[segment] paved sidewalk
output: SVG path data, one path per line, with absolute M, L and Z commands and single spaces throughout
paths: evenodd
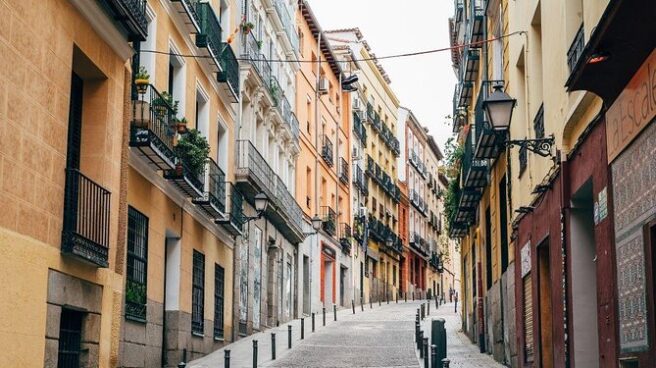
M 490 355 L 480 353 L 477 345 L 473 344 L 465 334 L 461 332 L 462 323 L 460 315 L 455 313 L 455 305 L 452 303 L 443 304 L 437 311 L 434 310 L 435 304 L 431 304 L 431 314 L 420 324 L 425 336 L 430 336 L 431 327 L 431 320 L 441 318 L 445 319 L 445 324 L 447 336 L 447 357 L 450 361 L 450 368 L 502 368 L 505 366 L 495 361 Z

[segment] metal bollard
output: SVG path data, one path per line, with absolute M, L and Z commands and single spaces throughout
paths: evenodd
M 415 344 L 419 339 L 420 326 L 419 322 L 415 322 Z
M 253 340 L 253 368 L 257 368 L 258 354 L 258 340 Z
M 430 357 L 428 347 L 429 346 L 428 339 L 429 341 L 428 337 L 424 337 L 423 341 L 424 359 L 424 368 L 429 368 L 429 361 Z
M 412 296 L 413 303 L 415 300 L 415 294 L 413 291 Z
M 315 314 L 313 311 L 311 315 L 312 332 L 315 332 Z
M 398 292 L 395 296 L 395 301 L 397 305 L 398 303 L 398 299 L 399 297 Z
M 362 300 L 360 300 L 361 304 L 361 310 L 363 313 L 364 309 L 364 304 L 362 296 L 360 299 Z
M 355 307 L 354 300 L 352 300 L 352 311 L 354 315 L 355 313 Z
M 333 311 L 334 317 L 334 321 L 337 321 L 336 308 L 336 304 L 333 304 Z
M 378 298 L 379 306 L 381 306 L 382 305 L 380 295 Z
M 288 325 L 288 349 L 291 349 L 292 347 L 292 326 L 290 325 Z
M 373 300 L 371 295 L 370 297 L 370 309 L 374 308 L 373 307 Z
M 322 309 L 323 315 L 323 326 L 327 325 L 326 324 L 326 310 L 325 305 Z
M 438 298 L 436 294 L 435 299 L 436 310 L 437 309 L 439 308 Z
M 450 362 L 450 360 L 446 358 L 442 360 L 442 367 L 445 368 L 449 368 Z
M 436 368 L 438 368 L 437 351 L 437 347 L 434 343 L 432 346 L 431 344 L 431 367 Z
M 390 300 L 389 296 L 389 293 L 386 293 L 386 299 L 388 305 L 389 303 L 389 298 Z
M 430 314 L 430 302 L 427 302 L 426 304 L 427 308 L 427 312 L 426 315 L 429 316 Z
M 417 348 L 420 352 L 420 358 L 424 359 L 423 358 L 423 351 L 424 353 L 423 346 L 423 339 L 424 339 L 423 335 L 424 335 L 423 331 L 420 330 L 419 334 L 419 338 L 417 341 Z
M 300 339 L 303 340 L 304 338 L 304 318 L 300 318 L 301 326 L 301 335 Z
M 407 303 L 407 292 L 404 292 L 404 302 Z
M 420 319 L 423 320 L 425 316 L 425 305 L 422 303 L 420 307 Z
M 276 335 L 275 333 L 271 333 L 271 359 L 274 360 L 276 359 Z
M 225 349 L 224 352 L 224 367 L 226 368 L 230 368 L 230 349 Z

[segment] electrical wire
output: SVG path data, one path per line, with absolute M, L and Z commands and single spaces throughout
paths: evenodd
M 479 46 L 487 43 L 506 38 L 511 36 L 525 33 L 525 31 L 516 31 L 507 34 L 479 41 L 449 47 L 434 49 L 405 53 L 382 56 L 378 56 L 366 58 L 354 59 L 349 61 L 355 62 L 376 61 L 381 60 L 401 58 L 418 56 L 452 50 L 461 49 L 466 47 Z M 254 62 L 263 61 L 273 63 L 327 63 L 332 62 L 325 60 L 311 60 L 289 59 L 284 60 L 280 59 L 268 59 L 264 58 L 260 59 L 254 58 L 235 57 L 235 60 L 240 61 L 247 61 Z M 210 55 L 196 55 L 167 52 L 155 50 L 142 50 L 139 52 L 181 57 L 186 58 L 195 58 L 199 59 L 212 58 L 214 57 Z

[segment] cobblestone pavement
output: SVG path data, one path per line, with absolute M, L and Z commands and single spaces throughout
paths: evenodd
M 300 320 L 291 321 L 293 333 L 292 341 L 293 349 L 287 349 L 287 324 L 240 340 L 225 347 L 231 350 L 231 367 L 252 367 L 253 340 L 258 340 L 258 366 L 271 367 L 423 367 L 414 343 L 414 322 L 415 314 L 420 302 L 400 302 L 380 305 L 374 305 L 372 310 L 368 305 L 363 311 L 358 307 L 354 316 L 350 308 L 338 311 L 338 321 L 334 323 L 332 313 L 327 314 L 327 325 L 322 327 L 321 314 L 316 315 L 316 332 L 311 333 L 311 318 L 305 318 L 305 339 L 300 341 Z M 447 304 L 440 307 L 437 311 L 433 308 L 422 324 L 422 329 L 429 333 L 431 318 L 444 318 L 446 322 L 448 344 L 447 349 L 452 368 L 504 367 L 487 355 L 479 353 L 477 346 L 472 344 L 459 330 L 461 325 L 460 316 L 454 313 L 454 304 Z M 189 363 L 188 368 L 224 367 L 224 348 L 203 358 Z M 277 359 L 271 361 L 271 332 L 276 333 L 276 345 Z

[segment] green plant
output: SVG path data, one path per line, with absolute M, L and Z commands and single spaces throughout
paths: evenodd
M 133 281 L 128 280 L 126 283 L 126 300 L 130 302 L 141 304 L 145 304 L 146 300 L 146 289 L 145 285 L 137 283 Z
M 254 28 L 254 24 L 251 22 L 242 22 L 241 27 L 243 33 L 248 33 Z
M 257 46 L 259 50 L 260 48 L 260 51 L 263 45 L 263 41 L 259 40 L 258 42 L 257 40 Z
M 186 166 L 194 176 L 199 176 L 204 172 L 206 162 L 210 152 L 210 147 L 206 138 L 196 129 L 189 129 L 186 134 L 179 141 L 175 149 L 178 157 Z
M 135 80 L 149 80 L 150 76 L 145 67 L 144 66 L 140 66 L 139 69 L 135 75 Z
M 153 100 L 153 104 L 156 108 L 159 107 L 161 111 L 167 108 L 165 107 L 171 108 L 173 117 L 177 116 L 178 110 L 179 101 L 173 99 L 172 95 L 165 91 L 163 91 L 160 95 Z
M 459 181 L 456 179 L 451 179 L 447 191 L 445 195 L 444 204 L 444 212 L 446 220 L 446 224 L 447 232 L 452 228 L 455 215 L 458 209 L 460 196 L 460 190 Z

